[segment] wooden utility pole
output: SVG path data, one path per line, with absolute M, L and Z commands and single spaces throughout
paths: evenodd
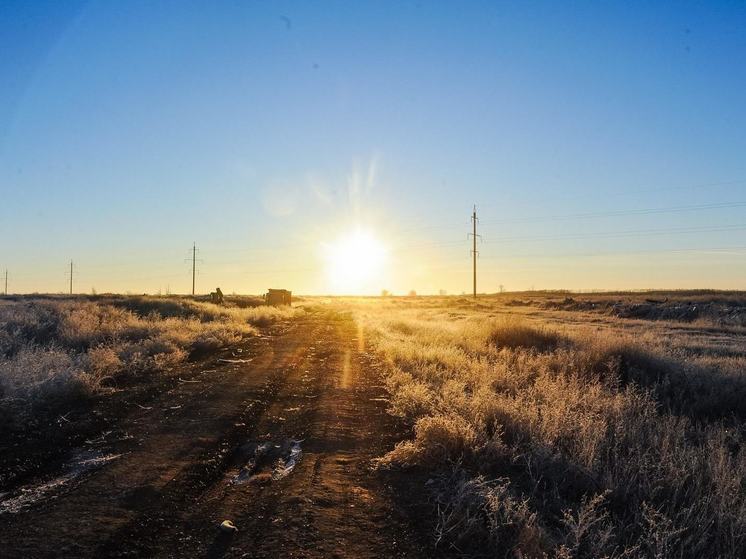
M 190 263 L 192 270 L 192 290 L 191 292 L 193 296 L 196 294 L 196 266 L 198 261 L 196 257 L 197 250 L 196 246 L 196 242 L 194 242 L 192 248 L 190 257 L 184 259 L 184 263 Z M 199 262 L 203 262 L 200 259 Z
M 192 295 L 194 296 L 195 294 L 196 276 L 196 243 L 193 244 L 192 265 Z
M 69 275 L 70 273 L 69 284 L 69 294 L 72 295 L 73 293 L 73 262 L 71 259 L 70 264 L 70 270 Z
M 469 234 L 472 238 L 473 244 L 471 254 L 472 252 L 473 264 L 473 296 L 476 300 L 477 294 L 477 260 L 478 252 L 476 249 L 476 243 L 478 235 L 477 234 L 477 222 L 476 205 L 474 205 L 473 212 L 471 219 L 472 219 L 473 231 Z
M 5 294 L 7 297 L 8 291 L 8 271 L 6 267 L 5 272 L 4 292 L 4 296 Z
M 474 208 L 472 217 L 473 227 L 473 246 L 472 250 L 473 260 L 473 296 L 475 299 L 477 295 L 476 264 L 476 259 L 477 255 L 476 246 L 476 227 L 477 223 L 476 210 L 475 205 Z

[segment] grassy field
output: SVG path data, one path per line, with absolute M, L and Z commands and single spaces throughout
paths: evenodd
M 9 430 L 24 431 L 30 425 L 36 425 L 116 389 L 121 382 L 142 375 L 166 371 L 191 358 L 203 356 L 257 333 L 256 328 L 293 315 L 299 310 L 259 306 L 257 301 L 246 298 L 236 300 L 225 306 L 218 306 L 192 299 L 175 297 L 120 296 L 80 297 L 36 297 L 0 298 L 0 419 Z
M 482 298 L 419 298 L 335 300 L 334 304 L 353 309 L 369 347 L 385 358 L 391 412 L 412 426 L 412 436 L 380 459 L 379 467 L 425 472 L 425 491 L 432 505 L 434 534 L 440 548 L 468 556 L 539 557 L 740 557 L 746 547 L 746 452 L 743 447 L 746 392 L 743 294 L 692 293 L 581 295 L 525 293 Z
M 231 414 L 234 382 L 250 382 L 259 369 L 273 375 L 298 374 L 286 397 L 295 398 L 312 377 L 336 393 L 320 391 L 301 403 L 311 411 L 316 398 L 335 402 L 314 412 L 346 430 L 337 405 L 343 392 L 350 410 L 373 409 L 382 399 L 349 382 L 353 364 L 380 389 L 379 366 L 388 395 L 388 410 L 404 434 L 374 461 L 379 475 L 394 475 L 427 514 L 409 517 L 410 525 L 423 530 L 445 557 L 668 558 L 742 557 L 746 544 L 746 453 L 744 445 L 746 410 L 746 294 L 703 292 L 585 294 L 531 292 L 479 297 L 308 298 L 302 308 L 271 308 L 251 298 L 234 298 L 224 307 L 185 297 L 25 297 L 0 299 L 0 488 L 17 488 L 25 478 L 42 475 L 66 449 L 78 449 L 118 426 L 124 436 L 139 425 L 131 413 L 165 414 L 159 425 L 167 431 L 170 413 L 182 413 L 182 402 Z M 209 376 L 203 357 L 231 356 L 241 342 L 274 329 L 263 341 L 265 370 L 249 360 L 233 359 L 240 372 Z M 363 358 L 357 362 L 348 348 L 336 368 L 329 365 L 330 352 L 319 352 L 317 365 L 298 365 L 323 330 L 342 348 L 352 344 Z M 302 412 L 295 399 L 288 404 L 273 392 L 265 396 L 282 414 L 281 430 L 289 428 L 288 414 Z M 215 402 L 170 400 L 170 391 L 181 386 L 211 394 Z M 197 380 L 181 380 L 191 362 L 200 374 Z M 288 318 L 308 319 L 293 335 Z M 162 396 L 161 408 L 137 405 Z M 308 502 L 306 513 L 330 513 Z M 167 434 L 177 453 L 180 438 Z M 225 421 L 239 430 L 244 422 Z

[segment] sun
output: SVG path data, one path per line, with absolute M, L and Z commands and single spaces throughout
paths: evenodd
M 333 243 L 324 245 L 324 251 L 329 279 L 335 292 L 341 294 L 353 294 L 374 293 L 380 290 L 386 259 L 386 249 L 377 238 L 368 231 L 357 230 L 340 238 Z

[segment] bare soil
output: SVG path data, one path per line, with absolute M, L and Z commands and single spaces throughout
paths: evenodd
M 93 420 L 73 415 L 61 421 L 60 428 L 73 432 L 64 448 L 45 448 L 43 439 L 30 440 L 33 450 L 16 440 L 7 452 L 30 457 L 26 475 L 11 475 L 0 500 L 35 495 L 16 512 L 0 513 L 0 555 L 6 558 L 93 557 L 433 557 L 427 523 L 417 519 L 425 506 L 415 489 L 424 482 L 417 475 L 375 471 L 370 463 L 409 434 L 388 413 L 377 360 L 366 352 L 362 334 L 348 315 L 319 311 L 250 339 L 224 353 L 153 380 L 146 390 L 122 389 L 102 419 Z M 232 521 L 239 531 L 225 533 L 218 528 L 223 519 Z M 293 449 L 302 453 L 294 466 L 290 456 Z M 71 469 L 69 461 L 77 459 L 85 468 Z M 74 437 L 76 422 L 84 433 Z

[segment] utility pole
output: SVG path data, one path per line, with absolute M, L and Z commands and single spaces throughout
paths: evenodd
M 477 236 L 476 229 L 477 225 L 476 206 L 474 206 L 473 211 L 472 218 L 473 230 L 472 235 L 473 245 L 472 249 L 473 265 L 473 296 L 476 300 L 477 294 L 477 290 L 476 261 L 477 257 L 476 242 Z
M 70 264 L 70 270 L 69 275 L 70 273 L 69 282 L 69 294 L 72 295 L 73 293 L 73 262 L 71 259 Z
M 473 228 L 472 234 L 467 235 L 472 237 L 473 244 L 471 253 L 473 260 L 473 296 L 476 300 L 477 296 L 477 259 L 478 253 L 476 246 L 477 237 L 482 237 L 479 235 L 477 235 L 477 222 L 476 205 L 474 205 L 473 212 L 471 217 Z
M 7 297 L 8 291 L 8 271 L 6 267 L 5 272 L 5 278 L 4 291 L 4 295 L 6 295 Z
M 192 295 L 194 296 L 195 294 L 196 276 L 196 241 L 193 245 L 192 264 Z
M 191 263 L 192 283 L 192 295 L 194 296 L 196 293 L 196 268 L 197 262 L 202 262 L 202 260 L 198 260 L 196 257 L 197 250 L 196 246 L 196 242 L 194 242 L 192 248 L 191 253 L 188 258 L 184 259 L 185 263 Z

